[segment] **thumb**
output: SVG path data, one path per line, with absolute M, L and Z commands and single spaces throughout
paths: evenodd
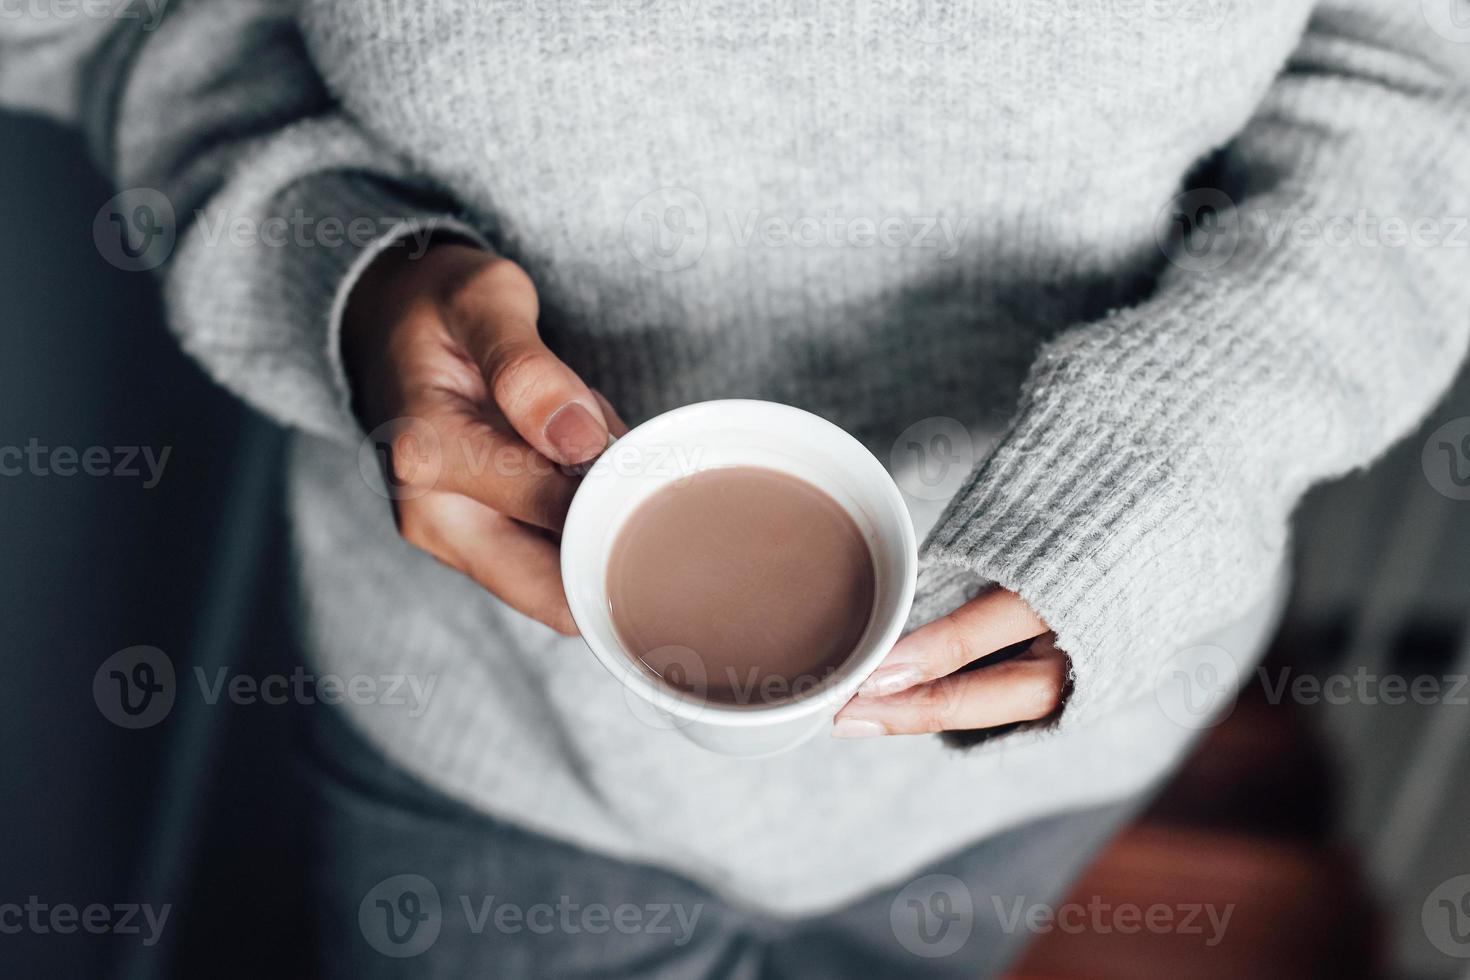
M 535 321 L 537 306 L 534 288 L 522 269 L 502 259 L 476 277 L 456 306 L 449 328 L 477 363 L 495 405 L 524 440 L 538 452 L 555 462 L 572 466 L 596 458 L 609 443 L 609 425 L 600 402 L 584 382 L 542 342 Z

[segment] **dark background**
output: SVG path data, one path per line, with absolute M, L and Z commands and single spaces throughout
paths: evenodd
M 113 192 L 88 164 L 78 139 L 47 122 L 0 115 L 0 255 L 5 323 L 0 331 L 0 446 L 129 446 L 172 447 L 160 483 L 145 490 L 142 477 L 0 477 L 0 605 L 5 683 L 0 684 L 0 767 L 5 787 L 0 820 L 0 900 L 24 902 L 32 893 L 50 904 L 173 903 L 160 945 L 143 949 L 139 937 L 37 934 L 0 935 L 0 977 L 154 976 L 170 956 L 175 976 L 279 976 L 309 927 L 301 897 L 306 811 L 292 773 L 291 707 L 218 705 L 204 709 L 182 696 L 161 725 L 133 732 L 112 726 L 91 696 L 93 673 L 113 651 L 143 643 L 166 651 L 181 676 L 194 665 L 231 662 L 257 675 L 290 669 L 279 497 L 283 436 L 211 383 L 165 331 L 153 278 L 113 268 L 91 243 L 92 217 Z

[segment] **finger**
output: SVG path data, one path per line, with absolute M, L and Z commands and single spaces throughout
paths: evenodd
M 568 466 L 583 463 L 601 453 L 608 443 L 608 425 L 598 400 L 578 376 L 542 343 L 536 324 L 538 312 L 534 289 L 522 269 L 503 259 L 486 267 L 460 292 L 447 319 L 451 334 L 464 346 L 477 365 L 497 406 L 525 441 L 548 458 Z
M 379 427 L 373 435 L 385 469 L 391 497 L 402 502 L 435 491 L 459 493 L 516 519 L 552 530 L 561 528 L 577 485 L 575 479 L 525 444 L 513 431 L 498 429 L 481 418 L 475 405 L 459 397 L 435 390 L 414 398 L 405 410 L 410 413 Z
M 399 504 L 399 530 L 405 540 L 466 575 L 513 608 L 564 635 L 577 635 L 578 631 L 570 613 L 560 575 L 559 549 L 544 536 L 463 496 L 449 493 L 438 493 Z
M 433 418 L 432 423 L 441 436 L 442 468 L 437 488 L 461 494 L 505 515 L 550 530 L 561 530 L 579 481 L 526 444 L 517 433 L 499 430 L 465 410 L 446 410 Z
M 978 596 L 952 612 L 916 630 L 899 641 L 883 662 L 858 690 L 860 694 L 868 696 L 891 695 L 922 683 L 940 678 L 1000 649 L 1047 632 L 1048 627 L 1019 595 L 1009 590 L 997 588 Z
M 856 696 L 838 713 L 832 735 L 843 738 L 982 729 L 1046 718 L 1060 706 L 1068 672 L 1068 658 L 1051 643 L 1037 643 L 1026 654 L 996 665 L 935 680 L 887 697 Z
M 607 421 L 610 434 L 615 438 L 620 438 L 630 431 L 629 427 L 619 415 L 608 400 L 600 390 L 593 388 L 592 392 L 603 412 L 603 417 Z

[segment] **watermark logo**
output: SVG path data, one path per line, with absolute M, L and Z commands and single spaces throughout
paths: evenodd
M 1239 221 L 1233 200 L 1221 190 L 1203 187 L 1176 195 L 1160 212 L 1155 221 L 1155 236 L 1158 246 L 1171 264 L 1190 272 L 1198 273 L 1214 271 L 1225 265 L 1233 256 L 1238 248 L 1240 235 Z
M 637 476 L 665 479 L 676 485 L 700 471 L 706 450 L 704 445 L 632 445 L 617 441 L 597 460 L 575 466 L 560 465 L 511 441 L 500 442 L 464 434 L 443 436 L 432 422 L 424 418 L 405 416 L 379 424 L 359 442 L 357 459 L 361 480 L 376 494 L 391 500 L 410 500 L 424 495 L 438 487 L 447 467 L 459 478 L 486 479 L 544 479 L 559 473 L 578 478 L 591 478 L 594 461 L 599 474 L 622 479 Z
M 624 15 L 639 16 L 659 13 L 663 11 L 671 11 L 686 20 L 691 17 L 703 0 L 616 0 L 616 7 Z
M 673 730 L 685 727 L 693 721 L 697 711 L 691 714 L 689 697 L 701 703 L 709 692 L 708 673 L 703 658 L 691 648 L 679 645 L 665 645 L 649 652 L 640 659 L 654 683 L 654 696 L 650 699 L 630 686 L 624 686 L 623 693 L 628 710 L 642 723 L 657 730 Z
M 221 207 L 211 210 L 197 209 L 190 215 L 196 247 L 211 249 L 227 247 L 239 250 L 264 249 L 366 249 L 383 241 L 416 261 L 429 251 L 446 222 L 442 219 L 429 220 L 381 214 L 359 215 L 315 214 L 302 209 L 280 214 L 235 213 Z M 162 265 L 172 254 L 178 238 L 178 219 L 170 200 L 157 190 L 143 188 L 124 191 L 105 204 L 94 219 L 94 242 L 100 254 L 111 264 L 126 271 L 146 271 Z
M 1424 18 L 1433 31 L 1445 39 L 1454 43 L 1470 44 L 1470 3 L 1465 0 L 1420 0 L 1421 11 Z
M 1235 695 L 1240 686 L 1241 669 L 1235 658 L 1220 646 L 1199 645 L 1180 650 L 1167 659 L 1158 672 L 1155 684 L 1155 699 L 1166 717 L 1183 728 L 1199 730 L 1214 726 L 1225 720 L 1233 710 Z
M 629 253 L 642 265 L 657 272 L 676 272 L 692 267 L 703 255 L 709 240 L 709 219 L 704 203 L 694 192 L 682 187 L 666 187 L 647 195 L 638 201 L 628 213 L 624 222 L 624 240 Z
M 175 672 L 171 659 L 161 650 L 153 646 L 139 645 L 120 650 L 106 659 L 95 672 L 92 687 L 94 701 L 103 716 L 118 727 L 135 730 L 153 727 L 163 721 L 171 711 L 177 695 Z
M 1448 879 L 1435 888 L 1425 900 L 1421 913 L 1421 923 L 1426 937 L 1434 947 L 1447 956 L 1463 959 L 1470 958 L 1470 873 Z
M 363 897 L 358 914 L 360 931 L 371 947 L 385 956 L 402 959 L 418 956 L 430 949 L 439 937 L 449 914 L 462 916 L 466 933 L 477 937 L 491 930 L 502 935 L 604 935 L 614 932 L 624 935 L 669 936 L 671 946 L 682 947 L 690 941 L 704 908 L 703 903 L 652 902 L 644 905 L 573 901 L 569 895 L 527 905 L 502 900 L 493 894 L 451 896 L 452 901 L 446 906 L 433 882 L 419 874 L 399 874 L 377 884 Z
M 442 472 L 444 460 L 441 441 L 437 429 L 423 418 L 402 417 L 389 420 L 374 428 L 359 444 L 358 457 L 359 472 L 365 484 L 379 494 L 391 500 L 410 500 L 424 495 L 434 488 Z
M 353 7 L 358 11 L 369 37 L 375 41 L 394 44 L 404 44 L 429 40 L 437 37 L 439 21 L 439 4 L 420 0 L 354 0 Z
M 159 267 L 172 255 L 177 239 L 176 215 L 171 202 L 163 193 L 151 188 L 135 188 L 120 192 L 103 205 L 94 218 L 93 227 L 94 243 L 100 255 L 114 267 L 131 272 L 146 271 Z
M 895 440 L 890 455 L 890 470 L 903 493 L 915 499 L 929 501 L 949 500 L 958 492 L 976 463 L 976 444 L 969 430 L 958 420 L 947 417 L 930 417 L 910 425 Z
M 1426 478 L 1432 488 L 1449 499 L 1460 501 L 1470 500 L 1470 415 L 1450 420 L 1437 428 L 1426 440 L 1421 451 L 1421 465 Z
M 704 657 L 690 647 L 672 644 L 659 647 L 638 657 L 645 675 L 654 682 L 652 695 L 645 689 L 624 685 L 624 698 L 630 712 L 645 725 L 660 730 L 681 729 L 698 719 L 706 707 L 768 707 L 800 700 L 829 704 L 834 711 L 851 697 L 834 688 L 820 689 L 837 672 L 835 667 L 788 676 L 763 670 L 757 667 L 740 668 L 728 663 L 712 669 Z
M 400 874 L 381 881 L 364 896 L 359 908 L 359 927 L 368 944 L 378 952 L 391 958 L 411 958 L 426 952 L 438 939 L 443 923 L 443 913 L 439 891 L 425 876 L 414 874 Z
M 915 0 L 902 6 L 903 12 L 899 27 L 902 32 L 915 40 L 925 44 L 942 44 L 951 41 L 971 27 L 975 14 L 975 0 Z
M 438 681 L 438 674 L 316 675 L 297 665 L 290 674 L 276 673 L 260 676 L 232 672 L 225 666 L 210 672 L 196 665 L 192 671 L 200 700 L 211 708 L 223 702 L 238 706 L 340 704 L 372 705 L 404 709 L 411 720 L 425 715 Z M 93 698 L 104 717 L 120 727 L 134 729 L 153 727 L 169 715 L 179 695 L 190 689 L 177 681 L 174 663 L 160 648 L 140 645 L 119 651 L 106 659 L 93 676 Z
M 948 874 L 932 874 L 917 879 L 900 891 L 890 905 L 890 926 L 897 941 L 909 952 L 924 958 L 943 958 L 958 952 L 969 939 L 974 927 L 974 903 L 972 893 L 962 880 Z
M 219 208 L 208 211 L 199 208 L 193 215 L 200 245 L 207 248 L 230 247 L 236 249 L 340 249 L 346 247 L 364 251 L 382 241 L 391 241 L 391 247 L 402 250 L 409 260 L 418 260 L 427 253 L 446 222 L 442 219 L 423 220 L 383 214 L 357 215 L 318 214 L 299 208 L 287 214 L 260 214 L 233 213 L 226 209 Z

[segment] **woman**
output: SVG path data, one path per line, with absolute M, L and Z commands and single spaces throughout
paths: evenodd
M 1292 506 L 1310 484 L 1368 463 L 1423 414 L 1457 369 L 1470 321 L 1464 254 L 1441 241 L 1311 240 L 1296 230 L 1349 219 L 1441 220 L 1469 207 L 1470 51 L 1448 24 L 1398 0 L 1049 5 L 471 3 L 466 0 L 190 0 L 161 15 L 9 23 L 0 94 L 79 118 L 121 188 L 155 190 L 177 218 L 177 243 L 161 269 L 180 341 L 223 385 L 298 432 L 289 485 L 309 662 L 318 672 L 436 679 L 427 705 L 349 704 L 320 718 L 323 975 L 814 976 L 995 973 L 1027 938 L 1006 909 L 1053 900 L 1087 856 L 1171 767 L 1265 645 Z M 646 722 L 579 645 L 559 583 L 555 540 L 576 476 L 624 425 L 692 400 L 765 397 L 818 411 L 889 458 L 943 447 L 926 436 L 935 418 L 999 440 L 955 491 L 927 538 L 915 628 L 838 718 L 831 738 L 759 762 L 712 756 Z M 967 751 L 920 733 L 1000 731 Z M 989 654 L 1036 637 L 1029 650 L 977 671 Z M 389 482 L 364 465 L 385 445 Z M 587 910 L 628 907 L 622 928 Z

